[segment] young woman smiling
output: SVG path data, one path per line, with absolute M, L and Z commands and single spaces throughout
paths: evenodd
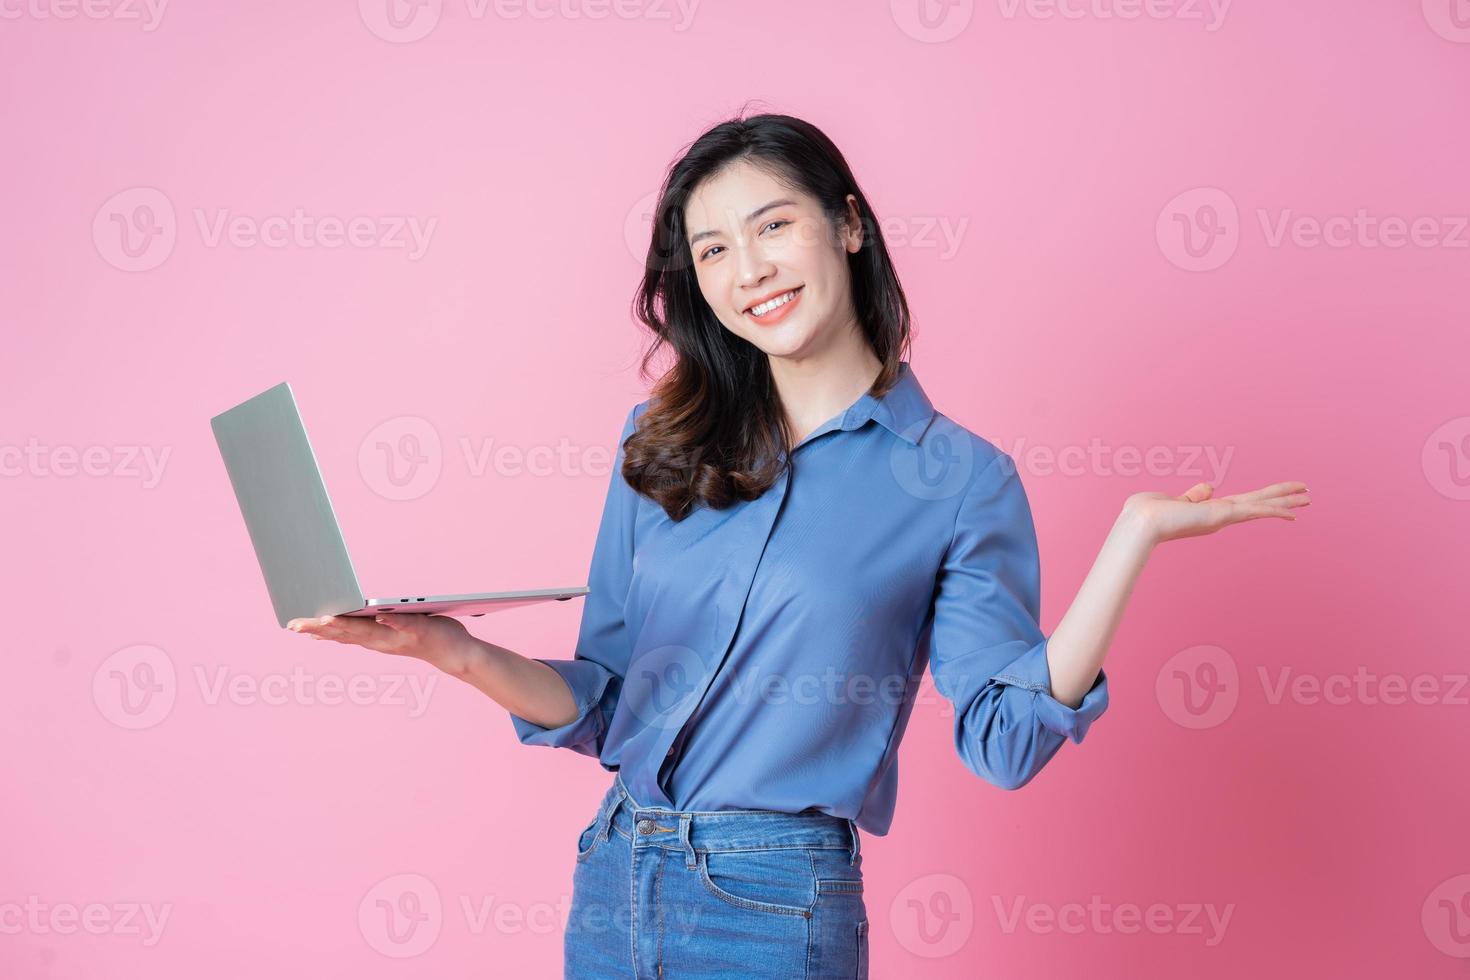
M 1050 637 L 1039 629 L 1039 556 L 1029 504 L 1013 459 L 934 407 L 905 356 L 911 335 L 908 308 L 873 212 L 839 150 L 814 125 L 786 115 L 734 118 L 705 132 L 672 167 L 660 195 L 636 314 L 656 335 L 642 367 L 666 344 L 676 356 L 649 396 L 627 412 L 593 554 L 574 658 L 535 660 L 473 637 L 452 617 L 403 615 L 291 623 L 319 637 L 421 658 L 477 687 L 507 709 L 524 744 L 565 747 L 595 758 L 616 776 L 579 840 L 565 952 L 567 977 L 866 977 L 868 947 L 859 830 L 882 836 L 890 828 L 898 785 L 896 755 L 926 665 L 954 710 L 954 745 L 971 772 L 1006 790 L 1024 787 L 1069 739 L 1078 744 L 1109 703 L 1103 659 L 1136 579 L 1155 545 L 1262 517 L 1288 518 L 1310 500 L 1294 481 L 1219 499 L 1202 483 L 1177 496 L 1151 491 L 1128 496 L 1077 596 Z

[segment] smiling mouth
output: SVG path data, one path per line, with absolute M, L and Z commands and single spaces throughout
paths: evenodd
M 804 290 L 804 285 L 787 291 L 774 299 L 755 304 L 742 312 L 748 315 L 759 318 L 767 316 L 792 302 Z M 782 301 L 779 305 L 771 306 L 769 304 L 778 300 Z M 763 312 L 755 313 L 759 309 Z

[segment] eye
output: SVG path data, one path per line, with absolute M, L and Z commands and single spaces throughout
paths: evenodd
M 786 219 L 778 219 L 767 223 L 762 229 L 762 232 L 771 229 L 773 226 L 778 227 L 793 223 Z M 702 260 L 709 258 L 715 255 L 724 246 L 713 246 L 701 253 L 700 258 Z

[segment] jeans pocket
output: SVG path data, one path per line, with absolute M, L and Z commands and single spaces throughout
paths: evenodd
M 812 861 L 808 849 L 794 847 L 743 851 L 698 851 L 698 875 L 706 890 L 729 905 L 748 910 L 773 914 L 811 917 L 817 891 Z
M 811 852 L 818 896 L 854 896 L 858 907 L 863 907 L 864 882 L 861 865 L 850 861 L 847 850 L 829 849 L 818 849 Z
M 579 835 L 577 846 L 577 861 L 580 862 L 588 858 L 597 848 L 602 839 L 602 835 L 598 833 L 600 814 L 593 817 L 592 821 Z
M 865 918 L 856 926 L 857 940 L 857 967 L 855 975 L 856 980 L 868 980 L 869 973 L 868 964 L 869 943 L 868 936 L 869 921 Z

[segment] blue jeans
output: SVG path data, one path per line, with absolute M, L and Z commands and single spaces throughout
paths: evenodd
M 593 820 L 580 835 L 565 945 L 565 977 L 580 980 L 599 978 L 650 980 L 716 977 L 867 980 L 868 933 L 857 828 L 851 821 L 812 811 L 796 814 L 756 810 L 689 812 L 642 808 L 627 792 L 619 776 L 608 790 Z

